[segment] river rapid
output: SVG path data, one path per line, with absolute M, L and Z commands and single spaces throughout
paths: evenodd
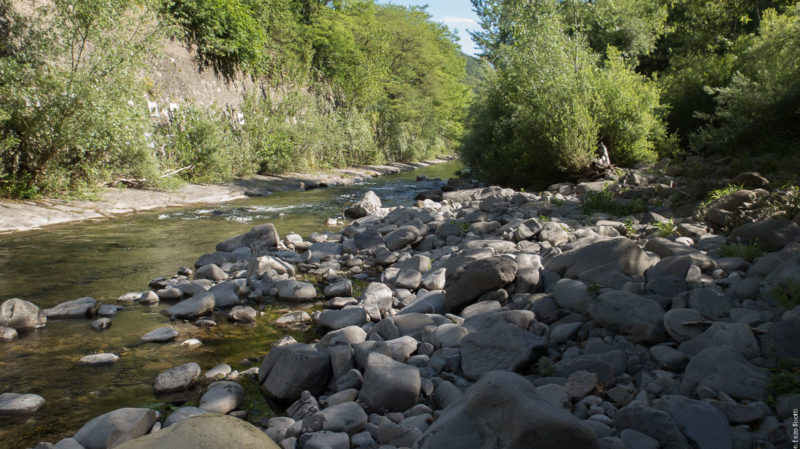
M 103 303 L 116 304 L 116 299 L 126 292 L 146 290 L 150 279 L 174 274 L 181 265 L 191 267 L 200 255 L 214 251 L 216 243 L 248 230 L 257 224 L 273 222 L 281 236 L 293 231 L 302 235 L 341 228 L 325 226 L 327 218 L 340 217 L 346 204 L 360 198 L 366 190 L 373 190 L 381 198 L 384 207 L 410 203 L 418 192 L 437 187 L 436 181 L 416 181 L 417 176 L 447 179 L 462 166 L 456 161 L 369 180 L 362 184 L 299 192 L 284 192 L 235 202 L 170 209 L 92 222 L 53 226 L 39 231 L 0 235 L 0 302 L 18 296 L 45 308 L 88 295 Z M 167 407 L 170 397 L 155 397 L 152 392 L 152 381 L 162 370 L 195 360 L 205 371 L 222 362 L 240 371 L 257 365 L 256 358 L 267 353 L 272 342 L 290 333 L 272 325 L 271 321 L 285 310 L 271 306 L 254 326 L 240 326 L 219 318 L 217 327 L 203 329 L 186 323 L 172 323 L 180 332 L 177 342 L 165 344 L 141 343 L 139 338 L 148 331 L 171 323 L 160 311 L 170 304 L 155 306 L 128 306 L 116 316 L 110 329 L 100 332 L 94 331 L 87 320 L 49 320 L 46 327 L 24 333 L 11 343 L 0 343 L 0 392 L 36 393 L 48 401 L 36 414 L 28 417 L 0 417 L 0 448 L 30 448 L 40 441 L 55 442 L 71 435 L 90 418 L 120 407 Z M 269 417 L 271 412 L 252 381 L 243 408 L 256 417 Z M 77 366 L 80 357 L 99 352 L 112 352 L 122 357 L 116 364 L 104 367 Z M 179 346 L 179 342 L 191 338 L 200 339 L 204 345 L 191 349 Z

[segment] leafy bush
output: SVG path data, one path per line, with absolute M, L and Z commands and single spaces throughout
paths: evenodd
M 624 200 L 615 196 L 614 192 L 607 190 L 603 190 L 598 192 L 588 192 L 583 202 L 582 210 L 585 214 L 590 215 L 597 213 L 602 213 L 611 215 L 617 217 L 639 213 L 646 211 L 648 206 L 642 201 L 637 199 L 631 200 Z
M 668 221 L 660 222 L 655 223 L 657 230 L 658 228 L 658 233 L 659 237 L 667 238 L 675 233 L 675 226 L 674 221 L 671 217 Z
M 763 254 L 757 243 L 748 244 L 733 243 L 722 246 L 720 249 L 720 257 L 739 257 L 744 259 L 748 262 L 753 262 L 753 260 L 759 257 Z

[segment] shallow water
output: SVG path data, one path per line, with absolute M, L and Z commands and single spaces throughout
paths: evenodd
M 273 222 L 282 236 L 291 231 L 303 235 L 333 229 L 325 227 L 326 218 L 340 216 L 347 203 L 357 199 L 367 190 L 374 190 L 386 206 L 409 204 L 416 193 L 436 186 L 430 182 L 414 182 L 418 175 L 446 179 L 461 167 L 459 162 L 452 162 L 369 180 L 363 184 L 300 192 L 288 192 L 223 204 L 168 209 L 100 221 L 54 226 L 43 230 L 0 236 L 0 302 L 14 296 L 26 299 L 44 308 L 84 296 L 92 296 L 100 302 L 113 303 L 125 292 L 146 290 L 149 279 L 174 274 L 180 265 L 191 266 L 200 255 L 213 251 L 217 242 L 247 231 L 256 224 Z M 272 309 L 254 326 L 239 326 L 220 320 L 216 328 L 202 329 L 189 324 L 175 324 L 180 333 L 175 344 L 142 344 L 138 339 L 145 333 L 170 322 L 160 311 L 168 305 L 149 307 L 135 305 L 115 316 L 111 329 L 101 332 L 92 331 L 88 320 L 50 320 L 45 328 L 21 334 L 16 341 L 0 345 L 0 392 L 36 393 L 46 398 L 46 405 L 31 417 L 0 417 L 0 448 L 28 448 L 40 441 L 54 442 L 71 435 L 88 419 L 116 408 L 146 406 L 170 400 L 197 400 L 197 392 L 164 398 L 152 396 L 152 381 L 160 371 L 193 360 L 206 370 L 219 363 L 228 363 L 235 369 L 248 369 L 248 359 L 266 354 L 271 343 L 287 333 L 270 324 L 281 311 Z M 85 367 L 75 365 L 80 357 L 97 352 L 113 352 L 122 358 L 111 367 Z M 257 416 L 270 413 L 261 399 L 251 397 L 246 406 Z M 193 349 L 182 348 L 177 342 L 197 337 L 204 345 Z

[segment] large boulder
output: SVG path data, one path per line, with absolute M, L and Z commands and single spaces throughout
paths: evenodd
M 125 442 L 145 435 L 151 428 L 156 421 L 157 417 L 155 410 L 143 408 L 121 408 L 94 418 L 81 427 L 73 437 L 86 449 L 105 449 L 117 446 Z
M 665 395 L 654 402 L 654 407 L 668 413 L 678 425 L 691 444 L 698 449 L 729 449 L 733 446 L 731 431 L 728 420 L 722 412 L 710 404 L 677 395 Z
M 573 449 L 596 449 L 600 447 L 597 438 L 591 430 L 570 413 L 551 403 L 526 379 L 514 373 L 503 371 L 494 371 L 487 374 L 470 388 L 466 393 L 447 407 L 437 421 L 430 426 L 416 443 L 414 447 L 418 449 L 461 448 L 499 449 L 512 448 L 543 449 L 566 447 Z
M 121 444 L 117 449 L 216 449 L 225 448 L 250 449 L 279 449 L 278 445 L 269 438 L 262 430 L 240 419 L 231 416 L 211 414 L 204 414 L 189 417 L 177 423 L 149 435 Z
M 303 419 L 303 432 L 327 431 L 336 432 L 344 432 L 352 435 L 364 430 L 367 423 L 367 415 L 361 406 L 354 402 L 344 402 L 326 408 Z
M 771 252 L 777 251 L 781 249 L 789 243 L 796 240 L 800 235 L 800 226 L 791 220 L 787 219 L 774 219 L 766 221 L 744 224 L 734 229 L 729 238 L 730 241 L 736 241 L 748 244 L 756 244 L 764 250 Z
M 592 243 L 586 246 L 565 252 L 551 259 L 545 264 L 545 268 L 569 278 L 579 278 L 589 272 L 595 272 L 599 271 L 604 273 L 613 272 L 628 276 L 641 276 L 651 264 L 651 260 L 634 241 L 621 237 Z
M 225 414 L 237 408 L 244 398 L 244 388 L 236 382 L 226 381 L 218 381 L 209 385 L 207 392 L 201 397 L 199 407 L 201 409 L 213 413 Z
M 763 350 L 765 355 L 791 363 L 795 366 L 800 362 L 800 328 L 800 317 L 787 317 L 773 324 L 769 329 L 764 337 L 763 344 Z
M 709 347 L 692 358 L 686 368 L 680 390 L 681 395 L 690 396 L 697 386 L 707 387 L 716 392 L 722 392 L 738 400 L 744 399 L 757 401 L 766 399 L 768 375 L 765 369 L 759 368 L 748 362 L 734 347 L 728 346 L 721 347 Z
M 85 318 L 90 315 L 96 304 L 96 299 L 89 297 L 85 297 L 62 303 L 52 308 L 46 309 L 44 311 L 48 319 L 68 319 Z
M 686 449 L 690 447 L 678 424 L 672 416 L 667 412 L 649 407 L 637 400 L 619 410 L 614 419 L 614 427 L 620 432 L 630 429 L 640 432 L 658 441 L 663 449 Z
M 384 236 L 385 247 L 392 251 L 401 249 L 410 244 L 416 243 L 422 237 L 418 228 L 411 225 L 405 225 L 391 232 Z
M 214 295 L 207 292 L 195 295 L 176 304 L 164 310 L 163 313 L 171 317 L 180 318 L 193 319 L 208 314 L 213 311 L 216 304 Z
M 366 365 L 363 385 L 358 399 L 365 403 L 370 409 L 400 412 L 407 410 L 416 404 L 420 392 L 421 384 L 419 369 L 414 366 L 398 362 L 388 356 L 374 352 L 368 355 Z
M 280 241 L 279 235 L 273 224 L 268 223 L 253 227 L 249 232 L 237 236 L 220 243 L 216 247 L 216 251 L 224 251 L 231 252 L 240 247 L 246 247 L 250 249 L 253 255 L 261 255 L 277 248 Z
M 663 325 L 663 321 L 665 313 L 661 306 L 654 300 L 624 291 L 612 291 L 600 295 L 589 304 L 589 313 L 597 324 L 610 330 L 630 334 L 635 342 L 648 343 L 654 343 L 666 340 L 667 336 Z
M 277 282 L 278 293 L 278 297 L 283 300 L 298 302 L 309 302 L 314 300 L 317 296 L 317 292 L 313 284 L 292 279 L 282 280 Z
M 463 373 L 468 379 L 477 380 L 490 371 L 497 370 L 515 371 L 524 367 L 530 363 L 536 355 L 541 355 L 547 348 L 546 340 L 511 323 L 499 321 L 493 325 L 480 329 L 476 332 L 469 334 L 460 341 Z
M 259 371 L 259 382 L 262 386 L 262 391 L 269 396 L 281 401 L 290 402 L 297 400 L 303 391 L 307 390 L 316 396 L 324 391 L 332 374 L 330 358 L 327 353 L 319 351 L 312 345 L 298 343 L 273 348 L 264 359 Z
M 480 296 L 489 291 L 504 287 L 515 279 L 518 267 L 515 261 L 509 258 L 497 256 L 478 260 L 470 263 L 458 279 L 446 289 L 445 301 L 448 311 L 457 312 L 476 301 Z
M 167 370 L 161 373 L 156 377 L 153 388 L 154 394 L 162 394 L 186 390 L 193 386 L 195 382 L 201 374 L 201 368 L 197 363 L 191 362 Z
M 12 298 L 3 302 L 0 306 L 0 326 L 6 326 L 14 329 L 37 328 L 45 326 L 47 319 L 45 312 L 31 302 L 18 298 Z
M 381 209 L 381 199 L 372 191 L 368 191 L 363 195 L 362 199 L 345 209 L 345 215 L 350 218 L 356 219 L 364 217 L 368 215 L 374 214 Z
M 717 268 L 717 263 L 707 255 L 687 245 L 666 239 L 667 238 L 657 237 L 647 241 L 644 248 L 645 250 L 653 252 L 663 259 L 664 258 L 676 256 L 686 256 L 690 257 L 693 264 L 696 265 L 704 271 L 708 271 Z
M 679 346 L 679 350 L 691 355 L 695 355 L 710 347 L 716 347 L 729 345 L 733 347 L 747 359 L 752 359 L 760 355 L 760 350 L 758 341 L 755 337 L 751 329 L 747 324 L 741 323 L 730 323 L 716 322 L 709 327 L 700 335 L 688 341 L 684 342 Z

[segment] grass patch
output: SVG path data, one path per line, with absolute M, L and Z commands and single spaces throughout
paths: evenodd
M 720 257 L 739 257 L 746 260 L 748 262 L 753 262 L 753 260 L 763 255 L 763 253 L 756 242 L 749 244 L 734 243 L 725 245 L 720 248 Z
M 731 194 L 744 189 L 743 185 L 731 184 L 722 188 L 713 190 L 708 192 L 706 198 L 701 205 L 705 207 L 709 206 L 711 203 Z
M 768 402 L 773 405 L 778 397 L 787 394 L 800 393 L 800 368 L 794 368 L 782 367 L 771 371 L 768 382 Z
M 636 199 L 628 201 L 621 201 L 617 199 L 612 191 L 606 190 L 596 192 L 588 192 L 583 202 L 583 212 L 589 216 L 597 212 L 619 217 L 647 211 L 647 207 L 644 201 L 640 199 Z
M 793 280 L 783 284 L 774 286 L 770 291 L 771 295 L 776 299 L 782 307 L 788 310 L 797 307 L 800 303 L 800 281 Z

